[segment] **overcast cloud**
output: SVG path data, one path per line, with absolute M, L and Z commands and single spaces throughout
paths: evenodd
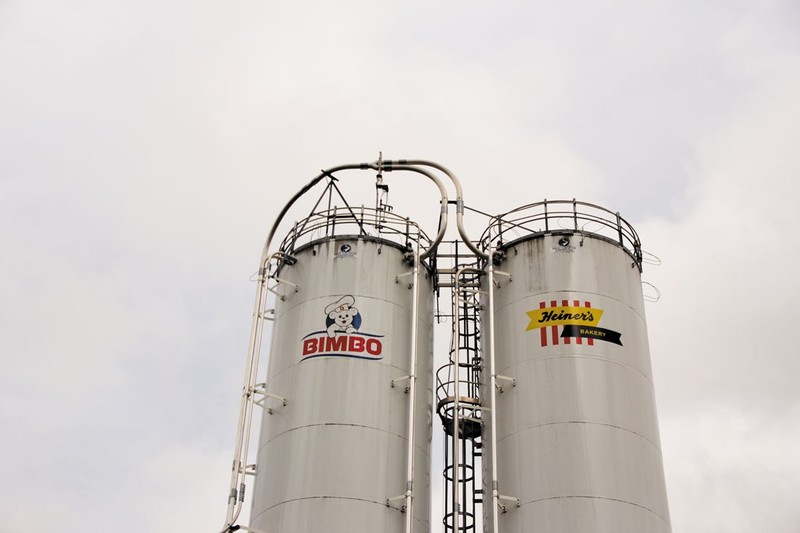
M 645 265 L 644 278 L 663 294 L 647 311 L 673 531 L 691 533 L 796 533 L 800 528 L 800 406 L 798 349 L 793 337 L 800 286 L 797 273 L 800 239 L 794 225 L 800 197 L 800 4 L 790 0 L 750 2 L 499 2 L 276 2 L 3 0 L 0 8 L 0 531 L 77 533 L 94 526 L 119 532 L 216 531 L 222 524 L 254 286 L 250 281 L 267 230 L 283 203 L 322 167 L 386 157 L 433 159 L 453 169 L 462 180 L 468 205 L 493 213 L 545 198 L 579 198 L 618 210 L 637 228 L 646 249 L 664 260 L 660 267 Z M 416 202 L 414 186 L 396 183 L 391 198 L 398 211 L 429 224 L 436 218 L 436 198 Z M 478 233 L 484 221 L 472 219 L 469 226 Z

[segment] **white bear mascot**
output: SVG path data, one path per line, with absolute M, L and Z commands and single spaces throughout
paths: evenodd
M 325 309 L 326 316 L 333 321 L 327 329 L 327 333 L 329 337 L 335 337 L 337 332 L 353 333 L 357 331 L 353 324 L 354 317 L 359 313 L 358 309 L 354 307 L 355 300 L 353 296 L 349 295 L 345 295 L 336 302 L 327 306 Z

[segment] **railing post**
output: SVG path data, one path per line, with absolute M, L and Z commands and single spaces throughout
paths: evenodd
M 549 230 L 549 223 L 548 210 L 548 206 L 547 199 L 545 199 L 543 203 L 544 211 L 545 231 L 546 232 L 550 231 Z
M 573 206 L 573 210 L 574 228 L 576 232 L 578 230 L 577 213 L 577 203 L 575 198 L 574 197 L 572 202 Z
M 503 233 L 502 228 L 502 217 L 499 217 L 498 219 L 497 232 L 498 230 L 497 236 L 498 242 L 501 243 L 503 242 L 503 236 L 502 238 Z M 488 243 L 487 241 L 487 246 L 488 246 L 491 241 L 489 241 Z

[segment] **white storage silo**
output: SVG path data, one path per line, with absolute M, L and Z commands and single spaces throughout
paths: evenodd
M 670 527 L 640 276 L 641 256 L 637 234 L 620 216 L 593 205 L 569 201 L 537 203 L 495 219 L 483 242 L 486 249 L 498 252 L 488 267 L 483 287 L 488 296 L 485 315 L 483 399 L 485 403 L 484 468 L 484 499 L 496 504 L 484 504 L 484 531 L 496 533 L 669 533 Z
M 272 400 L 263 415 L 252 504 L 251 528 L 271 533 L 293 533 L 318 530 L 333 533 L 404 532 L 406 516 L 401 510 L 406 504 L 408 459 L 413 460 L 413 518 L 410 531 L 422 533 L 429 530 L 429 485 L 432 369 L 432 278 L 423 264 L 419 269 L 419 287 L 413 287 L 412 251 L 392 241 L 372 237 L 339 235 L 312 241 L 292 251 L 293 264 L 284 264 L 277 273 L 275 291 L 281 296 L 276 306 L 265 392 L 286 399 L 286 406 Z M 409 456 L 409 417 L 408 376 L 412 375 L 412 342 L 415 337 L 417 354 L 414 446 Z M 415 290 L 418 298 L 416 317 L 412 316 Z

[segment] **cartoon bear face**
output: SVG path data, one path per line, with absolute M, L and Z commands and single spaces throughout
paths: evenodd
M 344 328 L 352 324 L 355 316 L 358 314 L 358 310 L 354 307 L 350 307 L 340 306 L 340 307 L 332 311 L 327 316 L 334 321 L 337 326 Z
M 355 300 L 352 295 L 345 295 L 336 302 L 329 305 L 325 308 L 326 320 L 326 324 L 328 336 L 333 337 L 339 332 L 352 333 L 358 330 L 361 321 L 358 309 L 354 306 Z

